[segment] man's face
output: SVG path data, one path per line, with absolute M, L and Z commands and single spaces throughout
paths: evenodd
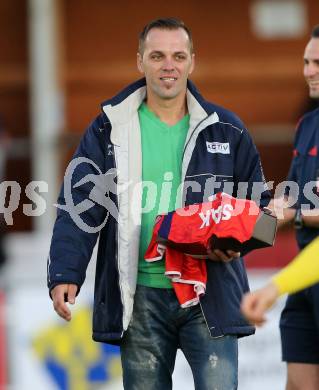
M 309 88 L 309 93 L 310 97 L 315 98 L 319 98 L 319 38 L 312 38 L 307 45 L 305 49 L 304 58 L 304 76 L 308 84 Z
M 158 98 L 166 100 L 173 99 L 181 94 L 185 94 L 188 75 L 193 71 L 194 65 L 194 55 L 190 50 L 190 44 L 187 33 L 181 28 L 175 30 L 171 30 L 154 28 L 150 30 L 146 37 L 144 44 L 144 53 L 137 53 L 137 63 L 139 71 L 145 75 L 147 85 L 148 93 Z

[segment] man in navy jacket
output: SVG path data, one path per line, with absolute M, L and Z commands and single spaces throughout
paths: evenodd
M 176 162 L 180 193 L 184 205 L 205 201 L 216 192 L 223 191 L 235 196 L 252 198 L 264 206 L 268 204 L 269 195 L 262 171 L 258 153 L 247 131 L 237 116 L 225 109 L 205 101 L 188 78 L 195 66 L 191 32 L 180 20 L 169 18 L 156 20 L 146 25 L 140 36 L 137 60 L 139 70 L 146 77 L 129 86 L 116 96 L 102 104 L 102 111 L 88 128 L 67 170 L 58 202 L 58 214 L 54 229 L 48 262 L 48 285 L 55 309 L 59 315 L 67 321 L 71 320 L 71 313 L 65 302 L 73 304 L 84 280 L 86 269 L 96 242 L 99 237 L 97 259 L 93 319 L 93 340 L 120 344 L 125 389 L 169 389 L 172 385 L 172 376 L 177 348 L 181 348 L 192 368 L 196 389 L 237 389 L 237 338 L 254 333 L 254 328 L 247 323 L 240 313 L 240 298 L 249 288 L 242 258 L 233 251 L 210 250 L 207 262 L 207 290 L 199 305 L 184 309 L 179 306 L 173 289 L 154 287 L 137 282 L 140 264 L 141 230 L 143 223 L 142 194 L 147 171 L 153 162 L 148 150 L 163 153 L 163 161 L 159 160 L 167 172 L 173 170 L 169 162 Z M 187 127 L 180 149 L 171 151 L 161 148 L 168 133 L 176 140 L 176 134 L 169 133 L 180 127 L 181 138 L 185 123 Z M 145 137 L 150 130 L 149 126 L 163 128 L 146 142 Z M 146 114 L 147 127 L 142 120 L 141 106 Z M 158 157 L 154 154 L 154 167 Z

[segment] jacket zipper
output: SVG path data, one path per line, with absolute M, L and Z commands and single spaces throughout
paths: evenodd
M 122 328 L 124 328 L 123 326 L 124 314 L 124 308 L 123 293 L 121 284 L 120 279 L 120 272 L 118 258 L 118 221 L 116 221 L 115 228 L 116 232 L 115 233 L 115 248 L 116 246 L 115 260 L 117 265 L 118 275 L 118 281 L 119 287 L 121 294 L 122 306 L 123 310 L 122 321 Z M 113 160 L 114 168 L 117 169 L 117 164 L 115 151 L 114 144 L 113 147 Z M 119 214 L 119 200 L 117 192 L 115 195 L 116 201 L 116 205 L 118 209 L 118 216 Z M 122 337 L 124 333 L 124 329 L 123 329 L 121 333 L 121 337 Z M 117 189 L 117 185 L 115 188 Z M 105 128 L 106 130 L 106 125 Z

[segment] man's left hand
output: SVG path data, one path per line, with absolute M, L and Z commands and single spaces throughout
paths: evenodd
M 216 261 L 229 262 L 240 257 L 240 252 L 237 252 L 230 250 L 225 251 L 225 252 L 218 249 L 213 249 L 209 248 L 207 251 L 208 255 L 208 258 L 213 261 Z

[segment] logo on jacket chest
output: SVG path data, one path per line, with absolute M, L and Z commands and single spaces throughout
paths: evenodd
M 207 142 L 206 140 L 207 152 L 215 154 L 215 153 L 226 154 L 230 154 L 230 147 L 229 143 L 211 142 Z

